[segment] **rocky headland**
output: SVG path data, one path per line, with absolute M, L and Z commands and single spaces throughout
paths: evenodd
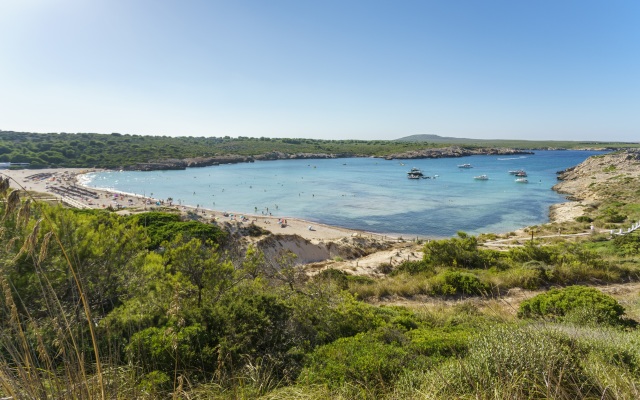
M 631 149 L 598 156 L 592 156 L 580 164 L 559 173 L 558 177 L 559 183 L 552 188 L 562 194 L 566 194 L 570 202 L 558 204 L 551 207 L 549 219 L 553 222 L 563 222 L 572 220 L 579 216 L 584 215 L 587 211 L 596 209 L 604 202 L 614 201 L 623 202 L 631 201 L 636 198 L 640 180 L 640 149 Z
M 451 158 L 478 155 L 514 155 L 535 154 L 531 151 L 509 148 L 467 148 L 456 146 L 450 146 L 452 147 L 436 148 L 430 148 L 418 150 L 413 150 L 405 152 L 388 155 L 383 158 L 388 159 L 412 159 L 435 158 Z

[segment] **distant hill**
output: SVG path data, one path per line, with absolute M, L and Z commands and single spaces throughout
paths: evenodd
M 483 142 L 487 140 L 483 139 L 477 139 L 463 138 L 447 137 L 431 134 L 421 134 L 419 135 L 412 135 L 397 139 L 394 141 L 407 142 L 419 142 L 442 143 L 468 143 Z
M 431 134 L 422 134 L 420 135 L 413 135 L 395 139 L 394 142 L 413 143 L 426 143 L 438 145 L 442 145 L 446 144 L 487 147 L 503 147 L 533 149 L 581 149 L 585 148 L 598 149 L 611 149 L 631 147 L 638 147 L 639 142 L 616 142 L 594 141 L 570 141 L 536 140 L 504 139 L 478 139 L 447 137 Z

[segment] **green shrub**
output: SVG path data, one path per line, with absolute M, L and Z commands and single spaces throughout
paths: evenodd
M 349 280 L 348 278 L 348 274 L 343 271 L 334 268 L 330 268 L 322 271 L 313 277 L 315 282 L 331 283 L 335 285 L 342 290 L 347 289 Z
M 587 216 L 583 216 L 585 215 L 577 217 L 575 219 L 576 222 L 584 223 L 588 223 L 593 222 L 593 219 Z
M 548 277 L 547 272 L 550 268 L 542 263 L 535 261 L 530 261 L 519 267 L 512 268 L 505 271 L 501 271 L 493 277 L 492 282 L 502 290 L 517 287 L 529 290 L 534 290 L 539 288 L 548 282 Z
M 402 262 L 392 273 L 391 275 L 397 275 L 404 272 L 411 274 L 415 274 L 429 272 L 433 272 L 434 268 L 432 264 L 429 263 L 424 260 L 415 260 L 411 261 L 407 260 Z
M 459 294 L 468 295 L 481 295 L 487 293 L 489 286 L 481 282 L 478 277 L 470 273 L 460 271 L 448 270 L 434 277 L 432 289 L 433 294 L 442 295 L 455 295 Z
M 440 328 L 422 328 L 420 329 L 415 329 L 406 333 L 406 335 L 411 341 L 411 349 L 416 352 L 425 356 L 437 358 L 455 356 L 462 356 L 466 353 L 471 335 L 471 331 L 459 330 L 448 330 Z
M 427 394 L 425 398 L 530 399 L 554 398 L 559 399 L 582 398 L 601 398 L 594 391 L 581 366 L 583 354 L 573 346 L 570 338 L 564 333 L 537 327 L 524 327 L 498 326 L 471 341 L 466 358 L 452 360 L 425 374 L 418 392 Z
M 614 366 L 621 372 L 630 378 L 634 375 L 628 372 L 634 372 L 637 384 L 640 384 L 640 335 L 638 330 L 626 330 L 606 328 L 601 326 L 596 327 L 583 327 L 574 334 L 578 341 L 578 345 L 590 353 L 588 359 L 584 363 L 587 368 L 593 372 L 606 370 L 602 366 Z
M 613 208 L 609 208 L 604 210 L 604 218 L 606 222 L 613 223 L 620 223 L 625 221 L 626 220 L 626 216 L 620 214 L 617 209 Z
M 373 333 L 369 332 L 346 338 L 339 339 L 332 343 L 317 348 L 308 358 L 305 366 L 298 380 L 307 384 L 323 384 L 335 389 L 345 384 L 357 385 L 363 392 L 375 397 L 375 393 L 380 393 L 393 384 L 395 380 L 402 371 L 411 361 L 412 355 L 395 340 L 388 342 Z
M 627 218 L 623 215 L 619 214 L 615 213 L 617 214 L 613 214 L 607 217 L 606 221 L 612 223 L 621 223 L 625 221 L 626 219 Z
M 146 212 L 128 217 L 131 221 L 144 228 L 147 232 L 149 239 L 148 249 L 153 250 L 157 249 L 163 241 L 170 241 L 179 234 L 182 234 L 186 240 L 196 238 L 205 241 L 210 240 L 215 243 L 220 244 L 224 239 L 226 235 L 218 226 L 195 221 L 181 221 L 180 215 L 168 213 L 156 212 Z
M 458 232 L 458 237 L 444 240 L 433 240 L 425 244 L 424 249 L 424 262 L 431 266 L 438 267 L 454 267 L 474 269 L 475 268 L 487 268 L 491 267 L 483 257 L 483 253 L 477 248 L 478 243 L 476 238 L 463 232 Z
M 376 280 L 370 277 L 362 275 L 354 275 L 346 274 L 348 282 L 350 283 L 362 285 L 368 285 L 375 284 Z
M 418 318 L 414 312 L 404 307 L 398 306 L 381 306 L 376 308 L 376 312 L 380 318 L 388 323 L 380 327 L 386 327 L 391 329 L 398 330 L 405 332 L 418 328 L 422 321 Z
M 172 376 L 176 367 L 183 373 L 187 370 L 196 376 L 201 372 L 214 370 L 218 352 L 214 349 L 215 343 L 210 343 L 212 339 L 201 325 L 196 324 L 179 329 L 175 327 L 165 327 L 161 328 L 153 327 L 145 329 L 134 334 L 126 350 L 129 361 L 136 365 L 144 366 L 145 370 L 150 372 L 157 371 L 151 376 L 157 378 L 166 375 Z
M 157 371 L 152 371 L 144 375 L 138 385 L 139 389 L 152 395 L 160 397 L 163 393 L 165 394 L 172 388 L 173 382 L 171 378 L 165 372 Z
M 390 263 L 381 263 L 383 264 L 379 264 L 377 268 L 374 270 L 377 272 L 386 275 L 391 274 L 394 272 L 394 268 L 392 264 Z
M 532 243 L 533 242 L 527 241 L 524 246 L 510 249 L 508 253 L 508 258 L 516 263 L 525 263 L 533 261 L 545 264 L 551 264 L 553 257 L 553 248 L 546 246 L 537 246 Z
M 291 309 L 280 297 L 270 294 L 245 290 L 229 298 L 221 308 L 216 310 L 218 319 L 224 321 L 219 333 L 221 337 L 220 344 L 220 351 L 227 357 L 228 367 L 241 366 L 246 358 L 253 359 L 269 355 L 278 357 L 287 352 L 294 343 L 284 339 L 287 335 L 287 331 L 291 314 Z
M 340 338 L 353 336 L 359 333 L 370 331 L 389 324 L 392 319 L 402 314 L 389 307 L 376 307 L 357 300 L 354 296 L 345 291 L 325 292 L 320 296 L 312 297 L 300 294 L 291 298 L 288 303 L 292 309 L 291 320 L 287 322 L 287 331 L 280 336 L 288 343 L 298 341 L 295 345 L 302 346 L 307 352 L 317 346 L 327 344 Z M 402 325 L 404 322 L 398 321 L 397 325 Z
M 569 319 L 573 322 L 580 323 L 589 323 L 616 325 L 624 323 L 623 317 L 624 309 L 614 298 L 601 292 L 594 288 L 576 285 L 561 289 L 554 289 L 522 302 L 517 315 L 522 318 L 540 318 Z
M 619 253 L 625 256 L 637 255 L 640 254 L 640 237 L 635 233 L 631 234 L 625 235 L 618 235 L 614 238 L 613 242 L 615 246 Z
M 240 232 L 244 235 L 253 237 L 257 237 L 268 234 L 270 232 L 268 231 L 252 222 L 252 223 L 245 227 L 244 226 L 240 228 Z

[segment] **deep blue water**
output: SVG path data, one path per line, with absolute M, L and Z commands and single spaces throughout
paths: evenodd
M 286 160 L 224 165 L 175 171 L 141 171 L 103 172 L 86 175 L 85 182 L 88 186 L 149 196 L 159 199 L 174 198 L 174 203 L 247 214 L 271 213 L 275 216 L 304 218 L 316 222 L 381 233 L 427 237 L 450 237 L 460 230 L 473 234 L 488 232 L 506 232 L 523 227 L 547 222 L 549 206 L 566 200 L 550 188 L 557 182 L 556 172 L 578 164 L 590 156 L 603 152 L 585 151 L 536 151 L 535 155 L 515 156 L 474 156 L 459 158 L 407 160 L 386 160 L 375 158 L 361 158 L 314 160 Z M 420 168 L 425 175 L 438 177 L 434 179 L 408 180 L 406 174 L 411 167 Z M 508 170 L 523 169 L 528 173 L 529 184 L 517 183 Z M 486 181 L 474 180 L 474 176 L 483 174 L 490 178 Z M 464 163 L 473 164 L 471 169 L 457 168 Z

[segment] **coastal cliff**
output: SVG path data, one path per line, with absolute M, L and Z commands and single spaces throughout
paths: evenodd
M 553 186 L 553 190 L 566 195 L 571 202 L 558 204 L 551 207 L 550 218 L 552 222 L 561 222 L 571 220 L 589 211 L 595 211 L 602 203 L 614 201 L 618 203 L 632 202 L 637 196 L 637 190 L 640 179 L 640 150 L 633 149 L 597 156 L 592 156 L 580 164 L 559 173 L 558 177 L 559 183 Z

